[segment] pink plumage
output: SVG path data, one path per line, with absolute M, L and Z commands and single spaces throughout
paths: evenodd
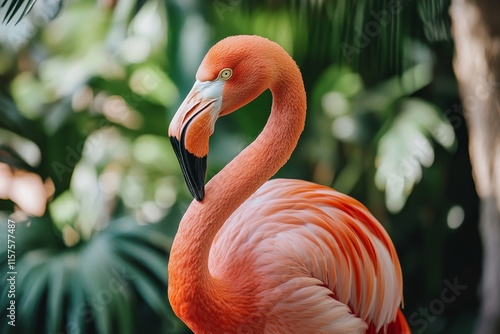
M 210 253 L 209 264 L 210 273 L 216 278 L 234 280 L 235 284 L 240 281 L 241 267 L 252 273 L 251 279 L 260 281 L 259 290 L 254 292 L 261 298 L 262 309 L 270 308 L 260 317 L 265 317 L 265 331 L 273 332 L 279 329 L 286 333 L 292 333 L 301 327 L 306 334 L 315 329 L 315 333 L 364 333 L 370 322 L 378 331 L 394 320 L 402 298 L 402 278 L 398 260 L 387 233 L 363 205 L 350 197 L 322 186 L 299 180 L 276 179 L 266 183 L 233 213 L 215 237 Z M 272 309 L 265 305 L 273 305 Z

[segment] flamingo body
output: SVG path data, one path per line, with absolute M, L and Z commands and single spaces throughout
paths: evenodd
M 279 179 L 267 181 L 289 158 L 304 127 L 306 103 L 304 86 L 297 65 L 278 44 L 257 36 L 233 36 L 225 39 L 214 46 L 204 59 L 197 74 L 197 81 L 174 117 L 169 128 L 169 134 L 189 189 L 195 198 L 184 215 L 172 246 L 169 264 L 169 298 L 174 311 L 195 333 L 385 333 L 400 334 L 411 332 L 399 308 L 402 301 L 402 273 L 395 249 L 386 231 L 364 206 L 354 199 L 329 188 L 300 180 Z M 262 134 L 204 186 L 208 141 L 218 117 L 228 114 L 249 102 L 269 88 L 273 95 L 273 104 L 270 117 Z
M 402 282 L 398 259 L 387 233 L 362 204 L 350 197 L 323 186 L 299 180 L 277 179 L 267 182 L 235 211 L 216 236 L 210 252 L 209 266 L 211 274 L 217 279 L 233 281 L 242 292 L 247 282 L 242 282 L 242 276 L 259 283 L 253 292 L 257 297 L 256 303 L 261 314 L 253 317 L 263 322 L 263 333 L 365 333 L 370 323 L 375 330 L 380 330 L 395 319 L 402 297 Z

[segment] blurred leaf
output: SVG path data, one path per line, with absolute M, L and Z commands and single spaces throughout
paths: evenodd
M 156 104 L 169 107 L 173 105 L 179 97 L 176 87 L 167 75 L 160 68 L 152 66 L 143 66 L 135 70 L 130 79 L 130 84 L 131 88 L 135 93 Z
M 422 176 L 422 167 L 430 167 L 434 160 L 434 150 L 430 140 L 432 136 L 444 147 L 450 149 L 455 141 L 453 129 L 449 123 L 441 117 L 440 112 L 436 107 L 422 100 L 413 98 L 402 101 L 401 110 L 392 123 L 390 127 L 381 137 L 378 146 L 376 162 L 377 170 L 375 177 L 375 183 L 380 190 L 385 190 L 387 208 L 392 212 L 400 212 L 415 184 L 419 182 Z
M 403 72 L 400 76 L 396 76 L 380 83 L 371 89 L 361 92 L 360 97 L 354 102 L 357 109 L 370 109 L 386 115 L 391 112 L 391 105 L 400 99 L 411 95 L 431 83 L 432 79 L 432 62 L 423 62 L 415 65 Z
M 23 116 L 17 107 L 12 99 L 4 90 L 0 88 L 0 127 L 8 130 L 27 138 L 33 139 L 37 133 L 33 131 L 33 121 L 29 120 Z
M 27 171 L 36 173 L 35 169 L 33 167 L 23 160 L 23 158 L 13 150 L 11 148 L 4 145 L 0 144 L 0 162 L 8 165 L 13 168 L 22 169 Z
M 49 269 L 51 278 L 48 284 L 47 310 L 49 310 L 47 313 L 47 332 L 56 332 L 61 326 L 63 315 L 59 308 L 60 306 L 64 304 L 64 295 L 67 293 L 66 288 L 68 281 L 68 275 L 65 263 L 65 257 L 59 260 L 63 263 L 58 263 L 58 261 L 52 261 L 51 265 Z

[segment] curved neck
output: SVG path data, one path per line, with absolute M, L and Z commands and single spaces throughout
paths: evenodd
M 210 274 L 208 266 L 209 253 L 214 237 L 231 214 L 284 165 L 289 158 L 296 145 L 305 123 L 306 97 L 301 74 L 292 58 L 287 64 L 280 63 L 280 73 L 274 84 L 270 87 L 273 97 L 271 114 L 264 129 L 254 142 L 247 147 L 210 181 L 206 186 L 206 196 L 202 202 L 193 201 L 183 217 L 173 244 L 169 261 L 169 297 L 175 312 L 188 324 L 191 317 L 198 317 L 202 314 L 213 314 L 213 310 L 220 310 L 233 303 L 229 290 L 224 287 L 224 282 L 215 281 Z

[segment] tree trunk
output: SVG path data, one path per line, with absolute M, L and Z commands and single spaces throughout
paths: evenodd
M 469 130 L 469 148 L 476 188 L 481 201 L 481 206 L 479 227 L 483 245 L 483 270 L 480 290 L 481 302 L 480 314 L 476 328 L 476 334 L 500 334 L 500 0 L 453 0 L 450 11 L 452 19 L 452 31 L 456 49 L 454 64 L 454 69 L 459 83 L 465 117 Z

